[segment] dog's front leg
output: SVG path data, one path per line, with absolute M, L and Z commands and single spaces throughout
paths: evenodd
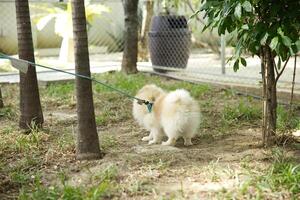
M 153 135 L 151 130 L 149 135 L 142 138 L 142 141 L 149 141 L 153 139 Z
M 161 130 L 158 128 L 153 128 L 152 130 L 151 128 L 150 135 L 153 137 L 152 140 L 150 140 L 148 144 L 156 144 L 161 143 L 162 137 Z
M 167 146 L 174 146 L 176 142 L 176 138 L 172 137 L 169 137 L 167 141 L 163 142 L 162 141 L 162 145 Z

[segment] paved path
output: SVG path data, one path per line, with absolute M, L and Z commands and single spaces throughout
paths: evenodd
M 229 64 L 226 65 L 226 73 L 222 75 L 220 63 L 221 62 L 218 56 L 213 54 L 197 54 L 190 57 L 188 65 L 186 69 L 184 70 L 169 72 L 166 74 L 169 76 L 175 78 L 187 80 L 195 82 L 200 82 L 216 84 L 221 85 L 232 86 L 251 87 L 256 88 L 260 87 L 261 76 L 260 71 L 260 59 L 251 57 L 247 58 L 247 67 L 242 67 L 236 72 L 234 72 L 232 66 Z M 294 68 L 294 58 L 289 61 L 287 66 L 285 70 L 279 80 L 278 85 L 278 90 L 285 92 L 290 92 Z M 295 89 L 295 93 L 300 94 L 300 69 L 296 70 Z M 140 63 L 140 66 L 146 66 L 150 67 L 152 65 L 148 63 Z M 297 59 L 297 66 L 300 66 L 300 59 Z
M 198 82 L 212 83 L 216 84 L 232 86 L 259 87 L 259 81 L 261 80 L 260 69 L 260 60 L 257 58 L 247 58 L 247 66 L 240 69 L 235 73 L 229 63 L 226 67 L 226 74 L 221 74 L 220 60 L 217 55 L 211 54 L 192 54 L 189 60 L 188 67 L 184 70 L 171 71 L 165 74 L 171 77 Z M 97 55 L 92 55 L 90 59 L 91 61 L 91 73 L 102 73 L 110 71 L 119 70 L 121 65 L 120 56 L 118 53 L 114 62 L 108 60 L 104 61 L 100 59 Z M 71 80 L 75 78 L 70 75 L 38 68 L 38 80 L 41 82 L 48 82 L 64 80 Z M 288 92 L 290 90 L 293 71 L 293 58 L 288 64 L 285 71 L 280 79 L 278 86 L 279 90 Z M 55 58 L 44 58 L 38 60 L 38 63 L 45 64 L 57 68 L 66 70 L 66 71 L 74 73 L 73 64 L 67 63 L 61 63 Z M 19 82 L 19 76 L 17 72 L 10 73 L 0 73 L 0 83 L 15 83 Z M 153 72 L 150 62 L 139 62 L 138 67 L 140 71 Z M 295 93 L 300 94 L 300 68 L 296 73 Z M 300 59 L 298 59 L 297 66 L 300 64 Z

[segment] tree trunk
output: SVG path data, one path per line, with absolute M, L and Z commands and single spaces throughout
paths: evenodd
M 143 61 L 148 61 L 149 57 L 148 44 L 148 33 L 150 29 L 151 20 L 153 16 L 154 12 L 153 8 L 154 8 L 154 0 L 144 1 L 145 6 L 144 10 L 142 27 L 141 34 L 141 36 L 139 44 L 138 57 Z
M 2 95 L 2 92 L 0 87 L 0 108 L 3 108 L 4 106 Z
M 77 140 L 76 153 L 77 159 L 83 160 L 92 159 L 97 159 L 101 158 L 98 135 L 96 127 L 95 118 L 93 98 L 92 89 L 92 85 L 91 81 L 76 77 L 76 87 L 77 107 L 78 125 Z M 79 74 L 91 77 L 89 59 L 88 44 L 85 13 L 84 0 L 72 0 L 72 19 L 73 23 L 74 45 L 75 71 L 78 75 Z
M 123 0 L 124 11 L 125 15 L 125 39 L 123 56 L 122 65 L 122 71 L 127 74 L 137 73 L 137 63 L 138 41 L 138 0 Z
M 261 68 L 263 84 L 263 112 L 262 129 L 263 145 L 266 147 L 273 145 L 275 141 L 276 133 L 276 127 L 277 111 L 276 113 L 277 105 L 277 97 L 276 88 L 274 59 L 272 55 L 271 50 L 268 46 L 264 46 L 261 50 Z
M 36 71 L 35 66 L 30 65 L 26 74 L 20 72 L 20 111 L 21 113 L 19 123 L 20 128 L 29 129 L 33 124 L 41 127 L 43 123 L 43 115 L 40 100 L 37 79 Z M 16 10 L 17 25 L 18 41 L 18 50 L 19 58 L 33 62 L 35 62 L 33 45 L 31 27 L 30 14 L 29 9 L 28 0 L 15 0 Z

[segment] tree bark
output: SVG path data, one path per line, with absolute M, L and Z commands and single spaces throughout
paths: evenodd
M 20 111 L 21 113 L 19 123 L 20 128 L 29 129 L 33 124 L 41 127 L 44 121 L 43 116 L 40 100 L 38 86 L 36 71 L 35 66 L 30 65 L 26 74 L 20 72 Z M 29 9 L 28 0 L 15 0 L 16 10 L 17 25 L 18 43 L 18 50 L 19 58 L 33 62 L 35 62 L 33 45 L 31 27 L 30 14 Z
M 0 108 L 3 108 L 4 106 L 2 95 L 2 92 L 0 87 Z
M 77 159 L 84 160 L 97 159 L 101 158 L 98 135 L 97 132 L 95 118 L 93 98 L 92 89 L 92 84 L 90 80 L 86 80 L 76 76 L 76 89 L 77 105 L 78 127 L 77 137 L 76 152 Z M 75 71 L 78 74 L 91 77 L 89 59 L 88 44 L 85 13 L 84 0 L 72 0 L 72 19 L 73 23 L 74 45 Z
M 276 81 L 275 80 L 275 70 L 274 59 L 272 55 L 271 49 L 267 46 L 263 46 L 261 50 L 261 65 L 263 85 L 263 112 L 262 131 L 263 145 L 266 147 L 270 146 L 274 144 L 276 135 L 277 103 Z
M 122 63 L 122 71 L 127 74 L 137 73 L 137 64 L 138 42 L 138 0 L 123 0 L 124 11 L 125 15 L 125 30 L 124 37 L 125 35 L 124 49 Z
M 149 59 L 148 40 L 148 33 L 150 29 L 151 20 L 153 16 L 154 12 L 153 8 L 154 8 L 154 0 L 144 1 L 145 6 L 144 10 L 142 27 L 139 44 L 140 49 L 138 51 L 138 57 L 143 61 L 148 61 Z

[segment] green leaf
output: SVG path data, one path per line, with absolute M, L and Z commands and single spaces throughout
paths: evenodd
M 252 10 L 252 6 L 250 2 L 249 1 L 245 1 L 242 5 L 242 6 L 246 11 L 247 12 L 251 12 Z
M 236 60 L 233 67 L 234 72 L 236 72 L 239 68 L 239 60 Z
M 242 26 L 241 29 L 245 30 L 249 30 L 249 26 L 246 24 Z
M 246 67 L 247 65 L 247 63 L 245 59 L 241 57 L 240 60 L 242 64 L 242 65 Z
M 203 32 L 210 27 L 209 25 L 205 25 L 202 30 L 202 32 Z
M 288 53 L 287 48 L 283 45 L 279 43 L 276 49 L 276 50 L 277 55 L 282 59 L 280 60 L 285 61 L 288 57 Z
M 239 2 L 235 8 L 234 15 L 234 16 L 239 19 L 241 18 L 242 10 L 241 4 Z
M 200 10 L 198 10 L 192 14 L 189 18 L 189 20 L 190 20 L 196 17 L 200 12 Z
M 277 30 L 277 32 L 280 36 L 284 36 L 284 34 L 281 27 L 280 26 Z
M 227 25 L 226 22 L 226 17 L 224 20 L 220 22 L 218 29 L 218 34 L 221 35 L 221 34 L 225 34 L 226 26 Z
M 278 57 L 277 67 L 280 71 L 281 67 L 281 59 L 282 58 Z
M 290 47 L 289 48 L 289 52 L 291 56 L 293 56 L 297 53 L 295 52 L 294 51 L 291 47 Z
M 260 43 L 261 45 L 265 45 L 269 35 L 267 31 L 260 41 Z
M 270 47 L 272 50 L 276 49 L 276 48 L 278 44 L 278 37 L 277 36 L 275 37 L 271 40 Z
M 295 42 L 296 48 L 297 46 L 297 50 L 299 53 L 300 49 L 300 40 L 299 40 Z
M 283 44 L 288 47 L 291 47 L 292 43 L 291 39 L 288 37 L 283 35 L 281 36 Z

